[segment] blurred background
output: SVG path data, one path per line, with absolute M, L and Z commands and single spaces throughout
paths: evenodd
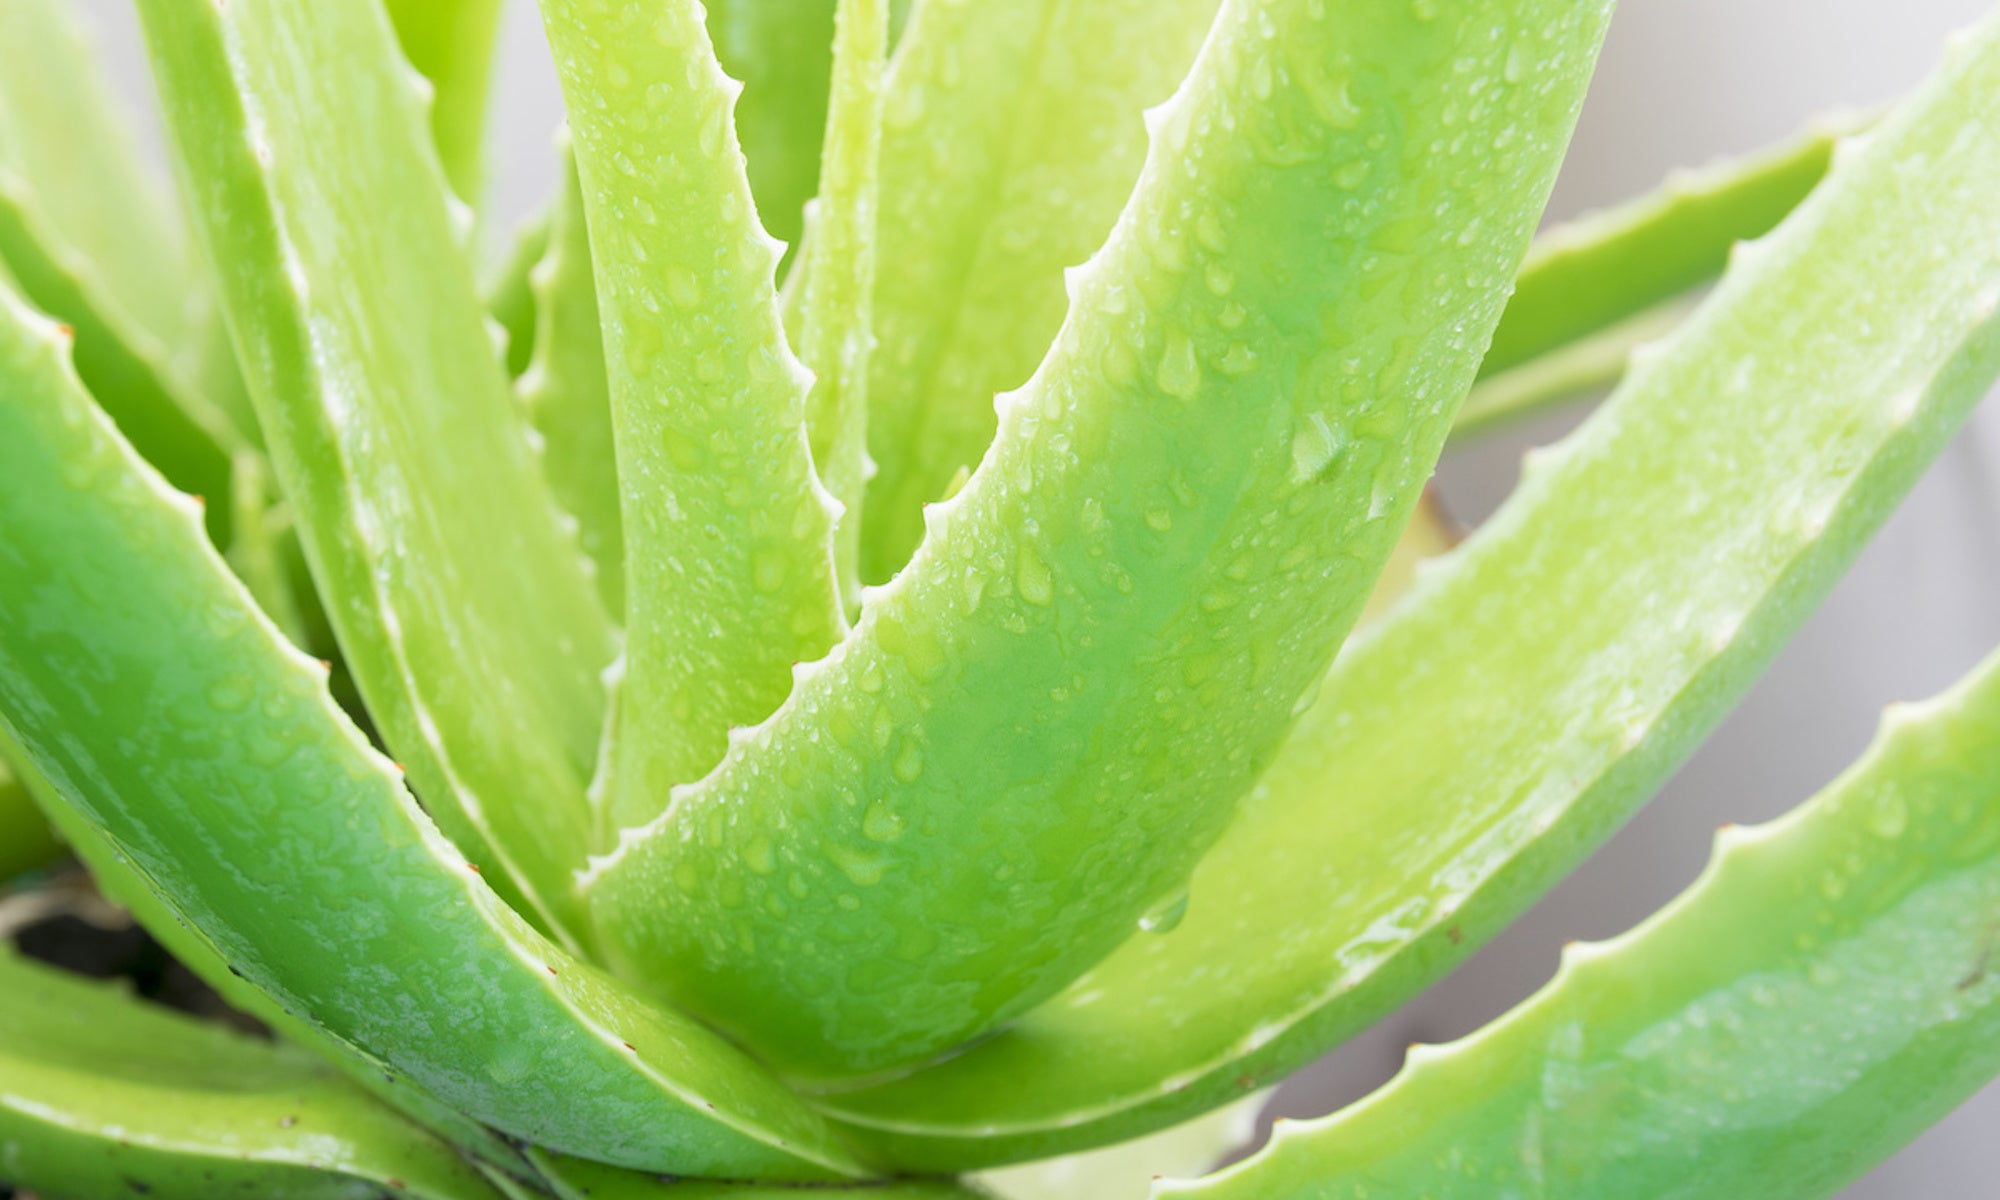
M 1989 406 L 1953 445 L 1736 714 L 1642 815 L 1523 921 L 1402 1013 L 1289 1082 L 1274 1097 L 1268 1115 L 1320 1115 L 1371 1090 L 1395 1072 L 1407 1043 L 1447 1041 L 1469 1032 L 1525 997 L 1552 974 L 1563 942 L 1604 938 L 1630 928 L 1695 878 L 1718 824 L 1760 822 L 1802 801 L 1861 752 L 1885 703 L 1926 696 L 1952 682 L 2000 640 L 2000 411 Z M 1549 218 L 1556 221 L 1650 188 L 1671 169 L 1779 141 L 1820 111 L 1871 108 L 1900 94 L 1936 64 L 1945 37 L 1988 10 L 1986 0 L 1623 0 Z M 516 0 L 506 31 L 496 106 L 494 228 L 502 232 L 543 203 L 555 184 L 551 137 L 561 115 L 558 90 L 531 3 Z M 2000 1085 L 1995 1085 L 1847 1193 L 1847 1200 L 1992 1196 L 2000 1170 Z M 1475 524 L 1512 488 L 1522 450 L 1562 435 L 1581 414 L 1557 415 L 1448 456 L 1439 475 L 1446 503 L 1461 522 Z M 78 0 L 92 15 L 136 102 L 150 102 L 129 0 Z

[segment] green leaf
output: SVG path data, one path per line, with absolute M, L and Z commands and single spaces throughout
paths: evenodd
M 459 197 L 475 207 L 483 200 L 486 118 L 502 6 L 499 0 L 386 0 L 386 7 L 406 58 L 432 85 L 429 117 L 434 140 L 447 179 Z
M 868 463 L 866 449 L 869 374 L 874 342 L 872 311 L 879 195 L 878 174 L 888 17 L 887 0 L 845 0 L 838 12 L 832 104 L 825 148 L 822 193 L 816 202 L 813 265 L 805 284 L 801 358 L 817 374 L 806 413 L 813 459 L 821 481 L 845 509 L 836 530 L 836 560 L 842 599 L 849 612 L 859 607 L 859 551 Z
M 1748 156 L 1673 175 L 1660 190 L 1552 229 L 1532 246 L 1482 369 L 1482 379 L 1462 409 L 1453 437 L 1471 437 L 1618 381 L 1633 349 L 1669 333 L 1692 306 L 1685 295 L 1720 275 L 1736 242 L 1766 235 L 1816 187 L 1827 172 L 1836 141 L 1864 124 L 1851 118 L 1823 118 L 1794 141 Z
M 573 869 L 584 860 L 589 826 L 585 787 L 594 763 L 603 698 L 598 672 L 611 656 L 609 627 L 574 546 L 562 533 L 489 339 L 415 88 L 378 5 L 300 5 L 268 0 L 163 0 L 140 8 L 184 179 L 212 261 L 226 265 L 224 299 L 273 458 L 336 633 L 371 713 L 445 831 L 533 921 L 563 937 L 573 933 Z
M 112 987 L 80 981 L 0 950 L 0 1166 L 11 1183 L 53 1196 L 151 1195 L 164 1200 L 200 1200 L 235 1191 L 270 1198 L 345 1198 L 380 1187 L 428 1200 L 493 1200 L 498 1194 L 455 1154 L 299 1052 L 136 1002 Z
M 639 8 L 616 0 L 545 0 L 541 7 L 563 84 L 587 213 L 617 448 L 625 546 L 626 640 L 620 719 L 643 735 L 620 738 L 610 816 L 621 826 L 650 820 L 668 805 L 670 789 L 703 776 L 725 754 L 730 730 L 763 720 L 786 697 L 792 663 L 820 657 L 845 629 L 833 568 L 833 503 L 814 475 L 803 418 L 811 377 L 792 355 L 780 326 L 773 272 L 780 249 L 759 226 L 730 116 L 738 86 L 721 73 L 692 0 Z
M 1401 1075 L 1377 1094 L 1324 1121 L 1286 1125 L 1260 1155 L 1201 1184 L 1167 1185 L 1157 1194 L 1219 1200 L 1340 1200 L 1421 1194 L 1443 1200 L 1519 1195 L 1637 1200 L 1729 1196 L 1800 1200 L 1828 1196 L 1914 1138 L 2000 1072 L 2000 975 L 1993 971 L 2000 905 L 2000 657 L 1928 705 L 1892 709 L 1871 752 L 1817 798 L 1783 819 L 1755 829 L 1725 828 L 1705 876 L 1653 919 L 1608 944 L 1569 947 L 1553 983 L 1486 1029 L 1448 1047 L 1414 1047 Z
M 1135 938 L 1059 997 L 952 1061 L 906 1080 L 825 1101 L 898 1162 L 933 1170 L 1047 1155 L 1164 1126 L 1281 1076 L 1393 1010 L 1525 910 L 1649 797 L 1734 704 L 1943 446 L 2000 367 L 1991 325 L 2000 279 L 2000 145 L 1982 127 L 1989 97 L 2000 92 L 2000 59 L 1991 35 L 1859 149 L 1848 151 L 1830 179 L 1772 238 L 1743 252 L 1717 292 L 1670 344 L 1644 355 L 1618 394 L 1564 444 L 1537 453 L 1516 496 L 1336 663 L 1281 754 L 1194 878 L 1188 916 L 1170 935 Z
M 541 466 L 557 504 L 576 522 L 578 546 L 590 561 L 605 610 L 621 621 L 625 612 L 624 553 L 612 412 L 582 190 L 566 141 L 562 156 L 564 184 L 548 220 L 544 251 L 532 273 L 533 355 L 516 387 L 538 441 Z
M 932 532 L 910 567 L 868 599 L 858 628 L 825 663 L 805 668 L 789 701 L 653 825 L 629 833 L 592 874 L 590 899 L 608 953 L 624 969 L 801 1075 L 859 1073 L 925 1058 L 1054 993 L 1123 940 L 1148 910 L 1171 903 L 1291 725 L 1296 704 L 1352 624 L 1419 495 L 1527 244 L 1587 79 L 1609 5 L 1485 0 L 1435 14 L 1355 0 L 1269 0 L 1230 5 L 1189 82 L 1154 119 L 1156 150 L 1113 240 L 1075 276 L 1069 320 L 1032 384 L 1008 400 L 996 445 L 960 493 L 931 509 Z M 1451 98 L 1474 79 L 1488 92 L 1474 128 Z M 1516 147 L 1497 170 L 1489 150 L 1498 135 Z
M 74 807 L 69 806 L 31 764 L 19 767 L 20 778 L 43 813 L 88 870 L 93 885 L 108 900 L 121 907 L 176 959 L 215 991 L 231 1007 L 266 1024 L 285 1042 L 312 1052 L 375 1097 L 449 1143 L 473 1161 L 518 1174 L 529 1171 L 526 1162 L 501 1137 L 385 1067 L 384 1063 L 313 1023 L 294 1017 L 272 996 L 235 971 L 211 943 L 164 902 L 126 854 Z M 27 756 L 0 730 L 0 751 L 25 764 Z
M 723 70 L 744 85 L 733 123 L 748 164 L 749 182 L 764 229 L 785 242 L 796 243 L 802 232 L 802 211 L 819 189 L 820 156 L 829 107 L 836 0 L 713 0 L 706 4 L 706 28 Z
M 79 9 L 65 0 L 10 0 L 0 11 L 0 166 L 35 212 L 57 254 L 87 261 L 98 301 L 113 310 L 121 328 L 140 331 L 158 341 L 164 356 L 190 327 L 191 248 L 164 186 L 146 170 L 137 140 L 102 64 L 78 28 Z
M 944 1180 L 904 1180 L 841 1186 L 836 1189 L 817 1190 L 762 1183 L 743 1183 L 665 1178 L 628 1171 L 532 1150 L 529 1155 L 553 1187 L 557 1200 L 812 1200 L 816 1195 L 831 1200 L 989 1200 L 986 1193 Z
M 1482 368 L 1482 375 L 1496 375 L 1646 311 L 1720 276 L 1735 243 L 1767 235 L 1812 192 L 1829 170 L 1835 145 L 1863 125 L 1853 118 L 1822 118 L 1794 140 L 1751 155 L 1672 175 L 1659 191 L 1557 227 L 1534 243 Z
M 128 438 L 179 487 L 211 500 L 210 529 L 224 545 L 229 540 L 231 457 L 244 439 L 190 375 L 197 365 L 186 349 L 205 341 L 198 315 L 206 290 L 191 258 L 183 227 L 156 179 L 150 178 L 102 69 L 74 24 L 75 13 L 60 0 L 12 0 L 0 9 L 0 257 L 17 287 L 40 309 L 75 328 L 79 371 Z
M 326 698 L 324 668 L 295 652 L 261 616 L 197 532 L 191 507 L 144 467 L 91 405 L 67 367 L 59 332 L 0 292 L 0 692 L 0 722 L 84 829 L 98 829 L 141 881 L 246 981 L 269 993 L 291 1017 L 346 1042 L 427 1094 L 504 1133 L 558 1150 L 651 1171 L 781 1180 L 826 1179 L 858 1169 L 803 1104 L 753 1062 L 691 1019 L 647 1006 L 531 930 L 433 828 L 399 777 Z
M 875 353 L 869 383 L 869 452 L 879 468 L 868 487 L 862 578 L 879 584 L 901 567 L 924 534 L 922 507 L 941 498 L 954 471 L 978 464 L 996 429 L 994 397 L 1026 382 L 1054 338 L 1068 305 L 1063 270 L 1088 258 L 1104 242 L 1138 175 L 1147 147 L 1142 111 L 1165 100 L 1182 80 L 1216 13 L 1219 0 L 1159 0 L 1142 4 L 1098 0 L 1011 0 L 1007 3 L 929 4 L 899 46 L 887 83 L 874 311 Z

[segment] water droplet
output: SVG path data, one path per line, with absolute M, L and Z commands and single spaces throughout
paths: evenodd
M 254 687 L 248 678 L 240 675 L 229 675 L 211 684 L 207 692 L 210 704 L 219 711 L 228 712 L 240 711 L 248 707 L 254 694 Z
M 1343 447 L 1343 438 L 1329 424 L 1321 413 L 1308 413 L 1305 421 L 1295 433 L 1291 447 L 1293 463 L 1293 478 L 1295 482 L 1304 483 L 1320 477 L 1338 457 Z
M 1053 579 L 1049 569 L 1038 556 L 1032 546 L 1024 545 L 1020 548 L 1017 560 L 1016 585 L 1022 599 L 1029 603 L 1044 606 L 1050 604 L 1053 598 Z
M 923 773 L 923 755 L 921 746 L 915 737 L 905 739 L 892 765 L 894 773 L 898 779 L 906 783 L 913 782 Z
M 1181 399 L 1190 399 L 1196 394 L 1201 382 L 1200 369 L 1191 340 L 1184 331 L 1175 331 L 1169 338 L 1158 369 L 1156 380 L 1162 391 Z
M 879 883 L 887 866 L 887 859 L 880 854 L 835 843 L 828 843 L 827 855 L 843 873 L 857 886 L 868 887 Z M 858 906 L 858 900 L 855 906 L 843 903 L 841 907 L 852 908 Z M 843 901 L 852 897 L 842 896 Z
M 1166 899 L 1140 918 L 1138 925 L 1143 932 L 1154 934 L 1168 934 L 1179 926 L 1185 917 L 1189 902 L 1189 892 L 1183 888 Z
M 905 825 L 902 818 L 887 802 L 878 800 L 870 805 L 864 814 L 862 828 L 864 835 L 873 841 L 884 842 L 894 841 L 901 836 Z
M 666 284 L 669 298 L 674 305 L 683 310 L 694 310 L 702 301 L 702 289 L 699 281 L 693 272 L 684 267 L 674 266 L 666 272 Z
M 1908 811 L 1906 803 L 1897 792 L 1891 791 L 1879 798 L 1868 814 L 1867 823 L 1870 830 L 1878 836 L 1888 839 L 1900 837 L 1905 831 L 1908 823 Z

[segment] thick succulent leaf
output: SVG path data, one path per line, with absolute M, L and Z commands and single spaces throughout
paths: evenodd
M 987 1192 L 945 1180 L 889 1180 L 867 1184 L 839 1184 L 830 1188 L 803 1188 L 763 1182 L 721 1182 L 717 1180 L 682 1180 L 627 1170 L 532 1149 L 529 1155 L 558 1200 L 808 1200 L 821 1195 L 826 1200 L 989 1200 Z
M 430 1095 L 506 1133 L 556 1149 L 653 1171 L 778 1179 L 825 1178 L 852 1169 L 817 1118 L 750 1060 L 689 1019 L 646 1006 L 530 929 L 435 830 L 399 779 L 325 696 L 323 668 L 289 648 L 201 539 L 189 504 L 170 493 L 101 420 L 67 368 L 59 331 L 0 295 L 0 711 L 7 731 L 82 825 L 100 830 L 135 873 L 244 980 L 268 992 L 292 1017 L 346 1041 Z
M 76 14 L 61 0 L 12 0 L 0 8 L 0 257 L 15 285 L 44 311 L 76 328 L 78 369 L 120 428 L 177 486 L 212 499 L 211 528 L 220 541 L 229 539 L 230 454 L 242 439 L 227 418 L 196 386 L 191 373 L 198 365 L 187 351 L 202 342 L 199 299 L 207 294 L 190 260 L 185 232 L 158 181 L 149 176 L 103 72 L 75 26 Z
M 185 182 L 212 260 L 223 266 L 226 307 L 283 489 L 298 516 L 302 541 L 343 650 L 373 717 L 443 828 L 539 925 L 564 933 L 589 822 L 584 790 L 594 763 L 602 703 L 598 671 L 611 657 L 608 621 L 534 465 L 464 259 L 456 251 L 450 199 L 422 120 L 421 94 L 378 5 L 164 0 L 140 8 Z
M 294 1017 L 271 995 L 241 976 L 201 933 L 184 922 L 155 892 L 125 853 L 77 810 L 67 804 L 31 764 L 18 767 L 19 776 L 42 811 L 89 872 L 93 884 L 105 898 L 122 908 L 180 962 L 217 992 L 231 1007 L 264 1023 L 282 1040 L 314 1053 L 365 1090 L 452 1145 L 472 1160 L 520 1175 L 531 1174 L 520 1154 L 499 1136 L 386 1068 L 385 1064 L 315 1024 Z M 25 763 L 25 754 L 0 730 L 0 750 Z
M 1276 1200 L 1418 1195 L 1453 1200 L 1509 1195 L 1637 1200 L 1731 1196 L 1808 1200 L 1828 1196 L 1918 1135 L 2000 1072 L 2000 975 L 1992 971 L 2000 903 L 2000 657 L 1951 692 L 1922 706 L 1893 708 L 1871 752 L 1824 792 L 1785 818 L 1755 829 L 1725 828 L 1705 876 L 1647 924 L 1607 944 L 1570 946 L 1551 984 L 1488 1028 L 1448 1047 L 1414 1047 L 1401 1075 L 1375 1095 L 1325 1121 L 1285 1125 L 1260 1155 L 1201 1184 L 1167 1185 L 1155 1195 Z
M 1836 143 L 1859 127 L 1859 121 L 1826 117 L 1792 141 L 1746 157 L 1672 175 L 1659 191 L 1557 227 L 1535 241 L 1481 370 L 1484 377 L 1500 373 L 1642 313 L 1721 275 L 1733 244 L 1768 234 L 1811 193 L 1828 171 Z
M 744 1183 L 668 1178 L 629 1171 L 533 1150 L 529 1155 L 553 1188 L 556 1200 L 812 1200 L 817 1196 L 829 1200 L 989 1200 L 986 1192 L 944 1180 L 906 1180 L 843 1185 L 822 1190 L 764 1183 Z
M 795 243 L 803 230 L 802 211 L 818 190 L 821 151 L 829 105 L 836 0 L 708 0 L 706 27 L 723 69 L 745 86 L 733 123 L 748 163 L 749 181 L 762 224 L 773 237 Z
M 1165 100 L 1182 80 L 1214 18 L 1219 0 L 1013 0 L 1008 3 L 930 4 L 899 47 L 888 81 L 881 155 L 881 211 L 873 325 L 881 346 L 871 368 L 869 448 L 878 470 L 869 486 L 862 569 L 865 580 L 879 584 L 902 566 L 923 535 L 922 505 L 940 499 L 955 471 L 977 465 L 996 429 L 993 396 L 1023 385 L 1049 347 L 1068 305 L 1062 272 L 1099 249 L 1129 194 L 1147 152 L 1142 110 Z
M 832 502 L 815 477 L 803 421 L 811 377 L 792 354 L 781 330 L 773 273 L 780 249 L 759 225 L 730 116 L 739 86 L 721 73 L 695 2 L 682 0 L 646 8 L 611 0 L 543 0 L 542 11 L 563 85 L 587 213 L 617 448 L 625 545 L 626 665 L 618 718 L 640 734 L 620 739 L 610 814 L 618 827 L 648 821 L 667 807 L 671 787 L 705 775 L 725 753 L 730 730 L 763 720 L 787 696 L 792 663 L 820 657 L 846 628 L 835 585 Z
M 64 852 L 42 817 L 24 783 L 18 778 L 5 760 L 0 760 L 0 886 L 18 876 L 57 861 Z
M 888 25 L 887 0 L 844 0 L 837 13 L 834 81 L 823 161 L 822 191 L 815 205 L 814 263 L 805 284 L 801 357 L 817 376 L 808 400 L 807 420 L 814 463 L 823 485 L 845 508 L 836 531 L 836 560 L 842 599 L 850 611 L 859 604 L 859 548 L 868 465 L 866 443 L 869 368 L 874 346 L 872 310 L 876 255 L 879 157 Z
M 1135 938 L 1069 990 L 982 1045 L 926 1073 L 827 1102 L 911 1166 L 950 1167 L 1040 1156 L 1169 1124 L 1279 1076 L 1379 1018 L 1465 958 L 1576 864 L 1665 780 L 1733 704 L 1949 438 L 1999 368 L 1992 326 L 2000 279 L 2000 146 L 1983 127 L 1991 95 L 2000 94 L 2000 55 L 1989 36 L 1855 152 L 1775 236 L 1745 252 L 1705 306 L 1666 347 L 1644 356 L 1619 393 L 1566 443 L 1538 454 L 1510 503 L 1334 665 L 1312 707 L 1194 880 L 1188 916 L 1171 934 Z
M 383 1188 L 428 1200 L 497 1200 L 498 1193 L 448 1147 L 405 1122 L 315 1061 L 292 1049 L 136 1002 L 121 992 L 21 960 L 0 948 L 0 1175 L 53 1200 L 135 1194 L 167 1200 L 201 1200 L 236 1192 L 271 1198 L 348 1198 Z
M 1482 380 L 1461 411 L 1454 437 L 1473 436 L 1615 382 L 1623 373 L 1632 350 L 1671 331 L 1692 306 L 1681 297 L 1720 275 L 1736 242 L 1766 235 L 1816 187 L 1828 170 L 1836 141 L 1861 125 L 1850 118 L 1824 118 L 1795 140 L 1756 154 L 1672 175 L 1658 191 L 1556 227 L 1539 238 L 1531 249 L 1482 369 Z
M 565 139 L 562 156 L 564 185 L 549 216 L 544 253 L 530 275 L 533 320 L 533 358 L 516 386 L 537 439 L 542 468 L 558 506 L 577 522 L 577 542 L 590 562 L 605 611 L 621 622 L 625 612 L 624 551 L 613 423 L 597 297 L 581 186 Z
M 10 0 L 0 11 L 0 166 L 34 209 L 57 256 L 87 260 L 98 301 L 115 310 L 115 321 L 158 339 L 165 354 L 190 327 L 190 248 L 163 183 L 149 173 L 111 82 L 78 27 L 79 7 L 64 0 Z
M 1075 302 L 1047 362 L 1007 406 L 996 446 L 959 494 L 932 508 L 933 531 L 909 568 L 869 598 L 859 626 L 722 765 L 595 869 L 591 901 L 610 954 L 628 970 L 799 1073 L 865 1072 L 938 1052 L 1049 995 L 1117 945 L 1148 910 L 1171 900 L 1280 742 L 1298 703 L 1354 620 L 1420 493 L 1530 237 L 1588 76 L 1609 4 L 1479 2 L 1440 12 L 1319 0 L 1248 0 L 1230 5 L 1188 83 L 1154 119 L 1155 151 L 1112 241 L 1073 277 Z M 1498 169 L 1481 143 L 1503 135 L 1516 149 Z M 1476 123 L 1461 124 L 1467 88 L 1482 95 Z
M 500 0 L 386 0 L 386 7 L 406 58 L 431 83 L 430 125 L 445 174 L 458 196 L 474 206 L 483 200 L 486 118 L 502 6 Z

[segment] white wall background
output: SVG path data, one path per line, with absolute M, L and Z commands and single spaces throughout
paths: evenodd
M 1525 996 L 1549 976 L 1564 940 L 1609 937 L 1638 921 L 1695 878 L 1717 824 L 1767 819 L 1807 797 L 1861 751 L 1885 702 L 1924 696 L 1952 682 L 2000 639 L 2000 484 L 1989 455 L 2000 456 L 2000 411 L 1989 410 L 1958 440 L 1735 716 L 1639 819 L 1516 927 L 1404 1012 L 1286 1085 L 1274 1109 L 1293 1115 L 1319 1114 L 1370 1089 L 1394 1070 L 1407 1043 L 1461 1036 Z M 1943 36 L 1981 16 L 1986 0 L 1624 0 L 1551 215 L 1558 219 L 1648 188 L 1670 168 L 1776 141 L 1825 108 L 1878 105 L 1913 84 L 1937 61 Z M 506 223 L 532 210 L 552 187 L 550 138 L 560 103 L 531 6 L 517 0 L 507 31 L 496 119 L 495 209 Z M 2000 1087 L 1996 1085 L 1847 1193 L 1848 1200 L 1992 1197 L 2000 1170 Z M 1573 421 L 1559 417 L 1446 460 L 1441 479 L 1449 503 L 1467 521 L 1485 516 L 1510 487 L 1521 448 L 1556 436 Z M 144 69 L 127 0 L 79 0 L 99 18 L 105 44 L 137 99 L 145 96 Z

